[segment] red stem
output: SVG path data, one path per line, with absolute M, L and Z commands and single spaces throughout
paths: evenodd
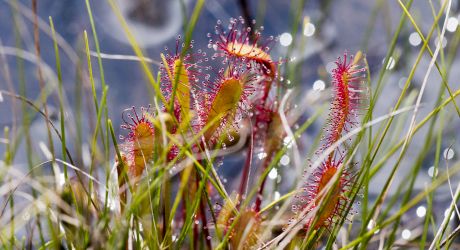
M 194 244 L 194 249 L 197 249 L 198 239 L 198 227 L 196 223 L 193 223 L 193 228 Z M 196 173 L 195 183 L 196 189 L 197 191 L 199 188 L 198 173 Z M 194 192 L 194 195 L 196 195 L 196 192 Z
M 246 189 L 249 177 L 249 173 L 251 168 L 252 163 L 253 145 L 253 140 L 254 134 L 252 130 L 251 133 L 249 144 L 250 142 L 249 146 L 245 163 L 243 170 L 243 173 L 241 179 L 239 192 L 241 196 L 245 196 L 246 192 Z
M 263 191 L 264 191 L 264 187 L 266 182 L 267 176 L 265 176 L 262 181 L 261 186 L 260 186 L 256 197 L 255 206 L 255 212 L 259 212 L 261 207 Z M 268 166 L 270 161 L 268 160 L 272 157 L 266 157 L 264 161 L 261 173 L 264 173 Z
M 202 230 L 204 234 L 204 239 L 208 248 L 208 249 L 212 249 L 209 231 L 207 225 L 208 225 L 206 216 L 205 201 L 201 195 L 200 198 L 200 216 L 202 223 Z M 196 173 L 196 182 L 197 190 L 199 189 L 199 185 L 200 177 L 198 171 Z M 204 188 L 206 188 L 206 183 L 205 186 Z M 203 161 L 200 163 L 204 163 Z M 203 191 L 201 192 L 206 192 L 204 191 Z
M 206 212 L 204 204 L 204 199 L 201 199 L 200 204 L 200 209 L 202 224 L 202 229 L 204 234 L 206 245 L 209 248 L 207 249 L 212 249 L 210 237 L 209 231 L 207 225 L 208 225 L 206 216 Z
M 261 185 L 259 188 L 255 203 L 255 211 L 259 213 L 260 209 L 262 201 L 262 196 L 266 180 L 266 175 L 265 177 L 262 181 Z M 272 83 L 272 81 L 268 82 L 267 81 L 264 90 L 264 94 L 262 98 L 262 104 L 261 102 L 262 107 L 265 107 L 265 104 L 269 94 Z M 261 173 L 264 173 L 266 169 L 268 166 L 268 160 L 271 156 L 267 156 L 264 161 L 262 166 L 262 170 Z M 258 126 L 258 122 L 256 119 L 256 126 Z M 264 132 L 267 133 L 267 131 Z

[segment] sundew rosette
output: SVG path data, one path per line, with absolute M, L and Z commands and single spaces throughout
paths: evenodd
M 272 50 L 279 38 L 272 36 L 265 36 L 262 34 L 264 27 L 255 28 L 256 22 L 248 23 L 241 17 L 236 18 L 230 18 L 228 24 L 218 20 L 213 34 L 208 34 L 209 40 L 208 47 L 214 49 L 214 54 L 212 58 L 221 58 L 225 64 L 228 61 L 239 62 L 244 65 L 246 71 L 252 72 L 257 78 L 257 93 L 253 100 L 252 111 L 254 115 L 252 131 L 257 142 L 263 144 L 266 137 L 267 129 L 272 121 L 277 119 L 271 110 L 277 110 L 277 105 L 275 104 L 279 98 L 279 86 L 278 82 L 279 72 L 279 66 L 286 60 L 275 60 L 271 54 Z
M 278 70 L 278 66 L 282 64 L 284 60 L 276 60 L 272 59 L 271 50 L 279 38 L 272 36 L 267 37 L 262 35 L 263 25 L 256 29 L 250 28 L 256 24 L 254 19 L 253 24 L 246 23 L 242 17 L 237 18 L 230 18 L 227 28 L 222 21 L 218 19 L 214 34 L 208 33 L 209 40 L 208 47 L 214 49 L 214 54 L 212 58 L 222 58 L 224 62 L 228 60 L 237 60 L 245 64 L 248 69 L 256 73 L 260 79 L 259 83 L 261 86 L 261 94 L 258 99 L 257 106 L 264 107 L 272 87 L 277 80 L 279 74 Z

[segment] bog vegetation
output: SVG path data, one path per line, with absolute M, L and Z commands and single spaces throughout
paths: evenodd
M 433 45 L 429 43 L 435 33 L 444 38 L 451 7 L 451 0 L 433 6 L 433 23 L 428 33 L 422 33 L 410 11 L 411 1 L 399 2 L 402 13 L 383 63 L 374 73 L 370 71 L 365 52 L 343 50 L 324 79 L 328 89 L 305 90 L 295 73 L 308 66 L 297 62 L 293 52 L 277 58 L 271 49 L 279 43 L 277 34 L 269 34 L 255 21 L 239 17 L 221 20 L 208 27 L 209 34 L 196 34 L 194 30 L 204 4 L 204 0 L 197 0 L 184 32 L 163 53 L 147 58 L 132 34 L 115 1 L 107 0 L 127 37 L 138 61 L 151 95 L 144 106 L 113 110 L 107 100 L 110 90 L 104 76 L 104 55 L 100 47 L 90 1 L 86 0 L 87 13 L 91 24 L 90 32 L 83 31 L 82 48 L 74 57 L 77 69 L 76 106 L 65 103 L 66 89 L 63 82 L 61 56 L 69 56 L 66 44 L 55 30 L 52 17 L 47 24 L 37 16 L 37 1 L 33 1 L 30 23 L 34 33 L 34 47 L 32 53 L 24 50 L 17 26 L 16 47 L 10 51 L 0 45 L 1 57 L 12 51 L 19 68 L 29 58 L 34 64 L 41 93 L 37 100 L 28 99 L 23 81 L 17 94 L 13 88 L 0 89 L 0 101 L 18 103 L 21 112 L 10 113 L 20 123 L 5 127 L 0 142 L 5 150 L 0 166 L 0 245 L 6 249 L 28 248 L 47 249 L 287 249 L 373 249 L 398 246 L 417 249 L 459 247 L 455 239 L 460 229 L 450 219 L 459 213 L 456 205 L 460 190 L 451 179 L 460 169 L 452 148 L 444 149 L 447 125 L 453 121 L 457 123 L 460 113 L 457 103 L 460 92 L 448 81 L 460 38 L 458 29 L 449 39 L 450 46 L 444 48 L 440 39 Z M 382 89 L 391 83 L 386 76 L 394 63 L 395 45 L 405 26 L 415 30 L 423 43 L 398 96 L 386 114 L 376 114 L 375 107 L 386 99 Z M 52 37 L 56 66 L 50 70 L 57 75 L 57 88 L 50 89 L 48 74 L 51 67 L 41 62 L 40 35 L 43 31 Z M 434 193 L 448 184 L 451 195 L 448 208 L 441 218 L 434 211 Z M 423 190 L 415 190 L 414 185 L 429 154 L 434 159 L 433 174 Z M 47 141 L 36 141 L 30 131 L 31 116 L 43 120 L 46 125 Z M 423 55 L 431 58 L 421 87 L 410 86 Z M 426 84 L 437 85 L 438 95 L 434 105 L 421 105 Z M 407 156 L 413 136 L 422 129 L 428 131 L 422 135 L 426 148 Z M 423 207 L 418 225 L 401 226 L 402 217 Z M 368 189 L 382 169 L 388 170 L 376 196 L 371 196 Z M 59 106 L 59 119 L 51 119 L 47 104 L 52 98 Z M 15 1 L 10 2 L 17 21 L 24 7 Z M 14 165 L 18 158 L 28 163 L 29 171 L 23 172 Z M 191 37 L 207 36 L 208 46 L 198 46 Z M 17 155 L 18 144 L 25 142 L 29 155 Z M 113 124 L 108 111 L 122 116 L 122 124 Z M 235 155 L 245 158 L 238 167 L 227 160 Z M 38 144 L 44 158 L 33 157 L 32 146 Z M 440 82 L 427 83 L 429 74 L 440 74 Z M 71 110 L 76 124 L 69 124 L 65 110 Z M 397 178 L 400 168 L 410 169 L 402 180 Z M 314 125 L 319 127 L 313 136 L 303 137 Z M 220 169 L 230 169 L 233 176 L 223 178 Z M 405 157 L 415 157 L 411 165 L 402 165 Z M 83 116 L 82 105 L 94 112 Z M 90 130 L 83 132 L 82 128 L 87 119 Z M 8 72 L 7 61 L 0 60 L 0 64 Z M 82 133 L 89 133 L 89 141 L 84 141 Z M 114 128 L 120 126 L 122 133 L 117 135 Z M 99 92 L 96 81 L 102 85 Z M 83 145 L 90 145 L 82 152 Z

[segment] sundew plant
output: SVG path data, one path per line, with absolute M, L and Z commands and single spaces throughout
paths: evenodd
M 194 1 L 92 0 L 55 1 L 49 0 L 6 0 L 0 3 L 0 122 L 3 132 L 0 136 L 0 249 L 460 249 L 460 212 L 457 206 L 460 195 L 459 130 L 460 58 L 457 51 L 460 41 L 460 3 L 451 0 L 427 1 L 398 0 L 352 1 L 198 0 Z

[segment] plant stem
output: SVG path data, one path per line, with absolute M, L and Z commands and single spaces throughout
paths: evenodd
M 254 133 L 255 132 L 251 131 L 250 141 L 249 142 L 249 146 L 245 163 L 241 179 L 239 192 L 241 196 L 245 196 L 247 191 L 246 189 L 249 177 L 249 175 L 252 163 L 253 149 L 253 143 Z
M 264 176 L 261 184 L 258 191 L 256 198 L 255 207 L 255 211 L 258 212 L 259 212 L 261 207 L 263 194 L 264 188 L 266 182 L 267 176 Z M 266 157 L 263 163 L 262 168 L 262 173 L 264 173 L 267 168 L 270 164 L 271 157 Z
M 200 209 L 202 224 L 202 229 L 204 234 L 206 245 L 209 248 L 207 249 L 212 249 L 210 237 L 207 220 L 205 206 L 205 199 L 201 199 L 200 204 Z M 203 192 L 205 192 L 204 190 Z

